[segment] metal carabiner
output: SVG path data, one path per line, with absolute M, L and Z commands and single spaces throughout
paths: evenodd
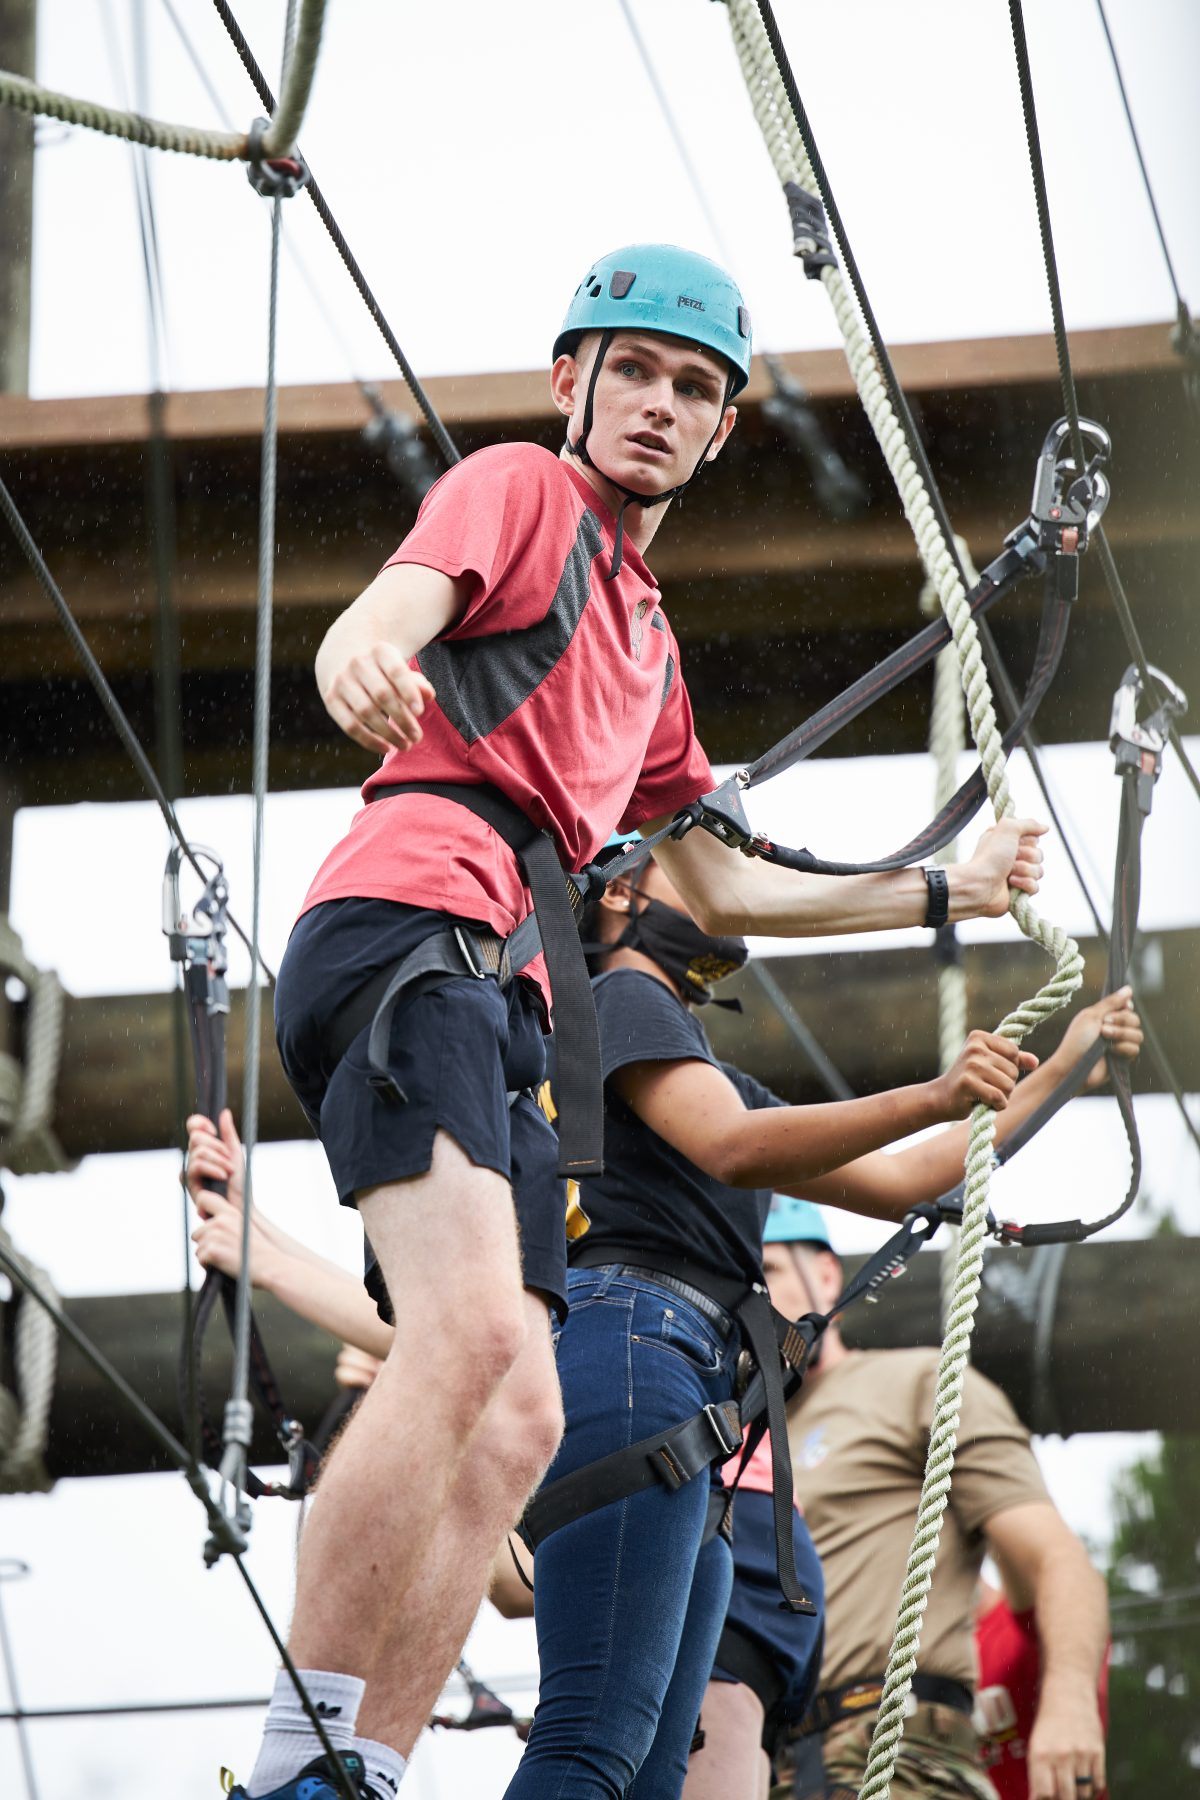
M 190 970 L 203 969 L 206 977 L 204 997 L 208 1013 L 229 1012 L 229 996 L 226 978 L 228 966 L 226 943 L 228 888 L 222 861 L 215 851 L 198 843 L 190 846 L 191 856 L 211 862 L 214 871 L 191 912 L 183 909 L 180 880 L 184 850 L 175 843 L 167 856 L 162 889 L 162 929 L 167 937 L 172 960 L 183 965 L 186 980 Z
M 1146 665 L 1160 692 L 1159 704 L 1147 717 L 1138 721 L 1138 705 L 1145 697 L 1145 686 L 1139 668 L 1131 663 L 1114 695 L 1110 724 L 1110 746 L 1114 755 L 1114 772 L 1120 776 L 1131 770 L 1136 773 L 1138 806 L 1142 813 L 1148 815 L 1151 809 L 1153 789 L 1162 770 L 1163 754 L 1173 720 L 1187 712 L 1187 694 L 1157 667 Z
M 1086 549 L 1089 535 L 1101 519 L 1111 495 L 1111 486 L 1102 469 L 1111 460 L 1112 446 L 1108 432 L 1095 421 L 1080 417 L 1079 426 L 1086 445 L 1094 450 L 1082 471 L 1078 469 L 1070 445 L 1070 423 L 1065 417 L 1058 419 L 1048 432 L 1039 455 L 1031 505 L 1031 518 L 1043 549 L 1052 549 L 1071 556 Z

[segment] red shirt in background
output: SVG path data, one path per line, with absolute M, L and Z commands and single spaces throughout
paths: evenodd
M 1029 1791 L 1026 1761 L 1028 1740 L 1035 1721 L 1040 1683 L 1040 1653 L 1033 1610 L 1014 1613 L 1002 1596 L 994 1605 L 976 1615 L 975 1636 L 979 1670 L 974 1722 L 981 1735 L 984 1763 L 1001 1800 L 1028 1800 Z M 1102 1724 L 1107 1732 L 1107 1654 L 1099 1679 L 1098 1697 Z
M 564 865 L 576 869 L 596 854 L 614 829 L 627 830 L 693 801 L 714 786 L 710 765 L 696 740 L 677 647 L 652 574 L 627 538 L 619 575 L 608 580 L 616 522 L 581 475 L 540 446 L 517 444 L 483 449 L 449 470 L 426 495 L 412 531 L 386 566 L 413 562 L 470 582 L 466 609 L 448 630 L 415 659 L 438 693 L 422 719 L 424 741 L 410 752 L 392 751 L 363 787 L 364 799 L 380 784 L 424 781 L 492 784 L 555 837 Z M 445 800 L 413 793 L 366 806 L 322 864 L 302 909 L 351 896 L 389 899 L 483 922 L 505 935 L 530 909 L 513 854 L 482 820 Z

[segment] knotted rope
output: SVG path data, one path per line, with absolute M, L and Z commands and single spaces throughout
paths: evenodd
M 905 1702 L 916 1666 L 920 1632 L 950 1488 L 962 1393 L 981 1278 L 995 1122 L 991 1108 L 975 1106 L 969 1130 L 961 1239 L 938 1373 L 928 1456 L 913 1541 L 904 1578 L 898 1620 L 860 1800 L 887 1796 L 904 1725 Z M 794 229 L 796 253 L 809 258 L 833 305 L 856 387 L 897 488 L 925 570 L 950 627 L 970 721 L 994 814 L 998 820 L 1013 813 L 1004 753 L 978 637 L 957 563 L 891 398 L 854 295 L 832 256 L 821 267 L 822 241 Z M 823 199 L 783 74 L 785 60 L 766 0 L 727 0 L 733 39 L 754 112 L 781 183 L 794 184 L 815 202 Z M 1013 892 L 1009 909 L 1024 934 L 1055 960 L 1055 973 L 1037 994 L 1014 1009 L 997 1027 L 998 1034 L 1016 1042 L 1068 1001 L 1082 983 L 1083 958 L 1064 930 L 1041 919 L 1027 895 Z

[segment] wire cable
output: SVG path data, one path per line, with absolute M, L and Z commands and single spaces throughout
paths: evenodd
M 1036 204 L 1064 409 L 1070 428 L 1072 450 L 1078 471 L 1086 468 L 1086 463 L 1050 217 L 1046 180 L 1021 0 L 1009 0 L 1009 10 L 1030 166 Z M 1146 694 L 1161 698 L 1102 523 L 1093 534 L 1106 584 L 1132 658 L 1138 668 Z M 1176 725 L 1170 724 L 1170 740 L 1194 790 L 1200 799 L 1200 778 L 1185 751 Z
M 335 246 L 371 316 L 384 339 L 447 464 L 452 465 L 461 460 L 461 454 L 401 347 L 310 170 L 306 191 Z M 264 106 L 273 113 L 275 104 L 271 90 L 226 0 L 213 0 L 217 12 Z
M 146 788 L 159 807 L 170 832 L 193 869 L 204 883 L 209 878 L 185 835 L 174 808 L 129 721 L 47 565 L 5 481 L 0 476 L 0 508 L 44 594 L 48 597 L 82 664 L 108 718 Z M 251 942 L 232 914 L 228 915 L 230 926 L 249 951 Z M 260 956 L 261 965 L 270 985 L 274 985 L 274 974 Z
M 1179 326 L 1191 332 L 1191 314 L 1180 288 L 1133 116 L 1121 66 L 1107 17 L 1103 0 L 1096 0 L 1097 8 L 1113 67 L 1134 150 L 1138 163 L 1169 278 L 1175 296 Z

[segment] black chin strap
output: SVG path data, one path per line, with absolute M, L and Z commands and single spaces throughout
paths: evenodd
M 610 328 L 603 333 L 591 371 L 585 400 L 583 428 L 578 438 L 572 442 L 568 423 L 566 443 L 568 452 L 597 473 L 624 497 L 617 514 L 613 557 L 607 579 L 614 580 L 623 565 L 626 508 L 632 504 L 648 507 L 667 503 L 684 492 L 701 470 L 718 433 L 731 397 L 736 375 L 731 368 L 717 424 L 689 477 L 682 483 L 656 494 L 647 494 L 624 486 L 596 464 L 586 444 L 594 420 L 594 398 L 599 374 L 616 332 Z

